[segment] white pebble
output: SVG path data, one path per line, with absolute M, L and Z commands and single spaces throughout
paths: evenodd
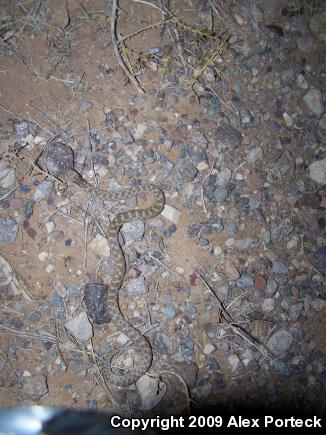
M 182 213 L 178 210 L 175 208 L 168 205 L 165 205 L 161 215 L 176 225 L 178 224 L 180 218 Z
M 97 175 L 99 175 L 100 178 L 107 176 L 109 174 L 109 170 L 105 167 L 104 166 L 100 166 L 96 171 Z
M 48 257 L 48 253 L 44 251 L 42 252 L 38 255 L 38 257 L 40 260 L 40 261 L 44 262 Z
M 230 354 L 228 358 L 228 361 L 231 367 L 232 371 L 232 372 L 236 371 L 239 366 L 240 362 L 238 355 L 234 354 Z
M 144 124 L 139 123 L 136 127 L 134 134 L 135 139 L 140 139 L 144 134 L 147 128 L 148 127 Z
M 294 120 L 287 112 L 284 112 L 283 115 L 282 115 L 286 126 L 288 127 L 292 127 L 293 126 L 295 121 Z
M 187 183 L 184 190 L 185 193 L 188 198 L 193 194 L 194 187 L 192 183 Z
M 41 136 L 35 136 L 34 140 L 33 141 L 34 144 L 37 145 L 44 144 L 46 143 L 46 139 Z
M 275 300 L 272 298 L 268 298 L 263 301 L 262 306 L 263 311 L 270 312 L 274 310 L 275 306 Z
M 46 269 L 46 272 L 49 273 L 50 273 L 54 272 L 55 268 L 54 265 L 50 264 L 49 264 Z
M 297 77 L 297 83 L 300 88 L 304 89 L 308 89 L 309 86 L 307 81 L 304 75 L 303 74 L 299 74 Z
M 129 340 L 129 339 L 125 334 L 121 333 L 117 338 L 117 342 L 122 345 L 126 345 L 126 344 Z
M 234 16 L 234 18 L 238 25 L 239 24 L 241 27 L 244 23 L 244 19 L 239 15 L 235 13 Z
M 309 176 L 312 180 L 321 185 L 325 185 L 326 183 L 326 159 L 321 159 L 323 160 L 318 160 L 309 165 L 309 172 L 310 170 Z
M 220 256 L 222 254 L 222 250 L 220 246 L 216 246 L 218 247 L 214 247 L 214 255 L 216 256 Z
M 49 234 L 54 230 L 55 226 L 54 222 L 52 221 L 48 221 L 47 223 L 46 221 L 45 227 L 47 231 L 48 235 Z
M 308 91 L 308 92 L 303 98 L 310 111 L 314 114 L 318 116 L 322 115 L 322 114 L 324 110 L 322 94 L 320 90 L 318 89 L 312 89 Z
M 197 168 L 199 171 L 203 171 L 207 169 L 210 166 L 204 161 L 202 161 L 197 164 Z
M 100 255 L 105 257 L 109 257 L 110 255 L 110 250 L 107 239 L 103 236 L 101 234 L 97 234 L 95 238 L 90 242 L 88 247 L 91 252 L 96 255 Z
M 92 326 L 89 320 L 86 312 L 81 312 L 78 316 L 74 318 L 65 324 L 65 326 L 76 339 L 77 341 L 81 342 L 85 342 L 93 336 L 93 331 Z
M 216 348 L 213 344 L 209 343 L 210 344 L 206 344 L 203 350 L 203 351 L 205 355 L 209 355 L 210 354 L 216 350 Z
M 287 243 L 287 249 L 289 250 L 297 247 L 298 243 L 297 239 L 295 238 L 291 238 Z

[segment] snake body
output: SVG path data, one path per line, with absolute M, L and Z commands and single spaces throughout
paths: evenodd
M 119 331 L 123 332 L 128 338 L 133 347 L 139 350 L 140 361 L 137 368 L 121 369 L 123 368 L 113 368 L 113 359 L 117 352 L 112 352 L 108 354 L 98 362 L 101 373 L 105 380 L 112 384 L 120 386 L 124 386 L 132 384 L 147 372 L 151 365 L 152 361 L 152 350 L 150 344 L 147 339 L 124 318 L 119 307 L 118 292 L 122 285 L 126 270 L 124 255 L 118 239 L 119 230 L 124 223 L 136 219 L 148 219 L 157 216 L 162 210 L 164 206 L 165 200 L 163 192 L 156 186 L 151 184 L 143 184 L 114 191 L 97 190 L 85 180 L 75 170 L 66 170 L 64 174 L 65 181 L 72 182 L 77 186 L 87 191 L 88 196 L 93 200 L 110 201 L 117 202 L 135 196 L 140 193 L 150 194 L 153 198 L 152 205 L 145 209 L 139 209 L 121 212 L 116 215 L 111 222 L 106 237 L 109 243 L 111 256 L 114 264 L 114 275 L 109 286 L 107 302 L 112 321 Z

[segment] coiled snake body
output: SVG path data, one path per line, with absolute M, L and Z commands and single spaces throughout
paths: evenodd
M 117 328 L 127 336 L 133 347 L 139 349 L 140 355 L 140 361 L 137 368 L 129 368 L 127 373 L 117 373 L 118 370 L 126 370 L 112 368 L 112 360 L 117 352 L 110 353 L 105 356 L 99 364 L 100 370 L 105 380 L 115 385 L 122 386 L 130 385 L 136 381 L 148 371 L 152 361 L 152 349 L 147 339 L 124 318 L 119 308 L 118 293 L 122 285 L 126 270 L 125 261 L 122 249 L 118 240 L 118 234 L 122 225 L 126 222 L 137 219 L 148 219 L 157 216 L 162 210 L 164 206 L 165 200 L 163 192 L 156 186 L 151 184 L 144 184 L 137 186 L 124 188 L 123 190 L 111 191 L 96 190 L 93 186 L 88 183 L 74 170 L 66 170 L 63 175 L 63 179 L 68 182 L 73 182 L 74 185 L 86 190 L 89 197 L 94 200 L 111 201 L 120 201 L 135 196 L 140 193 L 150 194 L 153 198 L 153 203 L 149 208 L 122 212 L 117 214 L 111 222 L 109 229 L 106 235 L 110 248 L 110 252 L 114 263 L 114 275 L 109 286 L 107 302 L 112 321 Z

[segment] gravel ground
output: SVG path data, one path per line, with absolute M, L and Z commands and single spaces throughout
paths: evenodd
M 216 406 L 220 409 L 287 409 L 299 412 L 325 413 L 326 311 L 326 197 L 326 155 L 325 72 L 326 10 L 324 1 L 293 2 L 289 0 L 210 1 L 171 2 L 169 11 L 132 1 L 121 1 L 117 24 L 119 39 L 148 27 L 120 44 L 121 53 L 145 92 L 140 94 L 119 68 L 110 36 L 111 1 L 83 2 L 41 2 L 40 9 L 21 10 L 8 1 L 0 4 L 0 93 L 0 213 L 1 407 L 34 404 L 96 409 L 122 415 L 176 415 Z M 103 282 L 115 273 L 105 235 L 110 219 L 117 211 L 143 204 L 132 197 L 124 205 L 108 204 L 109 213 L 95 214 L 96 208 L 81 197 L 70 197 L 57 177 L 62 166 L 73 160 L 75 168 L 91 183 L 107 191 L 142 180 L 158 185 L 165 194 L 167 207 L 161 215 L 149 221 L 136 221 L 124 225 L 120 236 L 128 269 L 119 297 L 123 314 L 148 338 L 153 350 L 153 367 L 133 386 L 124 389 L 104 384 L 93 357 L 102 354 L 115 338 L 123 346 L 125 337 L 110 321 L 110 307 L 99 307 L 94 299 L 106 297 Z M 122 359 L 130 370 L 137 359 L 133 352 L 124 352 Z

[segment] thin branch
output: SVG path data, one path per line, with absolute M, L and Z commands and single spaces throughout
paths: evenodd
M 147 1 L 143 0 L 132 0 L 132 1 L 143 4 L 150 6 L 157 9 L 163 14 L 164 14 L 164 11 L 158 6 Z
M 126 75 L 130 82 L 132 82 L 137 89 L 143 95 L 145 92 L 135 77 L 130 72 L 123 59 L 118 47 L 119 42 L 118 42 L 116 30 L 117 16 L 117 0 L 113 0 L 112 4 L 111 27 L 111 36 L 114 53 L 117 59 L 117 61 L 120 67 Z
M 12 112 L 0 103 L 0 108 L 1 108 L 6 112 L 18 119 L 23 119 L 20 116 Z
M 224 319 L 226 323 L 221 323 L 224 325 L 231 328 L 235 334 L 239 336 L 248 343 L 254 347 L 266 357 L 269 356 L 269 357 L 273 356 L 272 352 L 263 344 L 259 342 L 255 339 L 243 328 L 239 324 L 235 323 L 230 315 L 226 310 L 222 302 L 214 290 L 201 275 L 200 273 L 197 273 L 200 278 L 207 288 L 211 291 L 218 301 L 220 310 L 221 310 L 221 314 Z
M 118 44 L 119 45 L 124 42 L 124 41 L 133 37 L 139 34 L 152 29 L 160 26 L 172 20 L 172 17 L 168 17 L 168 18 L 162 20 L 156 23 L 151 24 L 140 29 L 132 33 L 120 38 L 117 42 Z
M 28 107 L 36 111 L 45 119 L 49 122 L 51 123 L 67 137 L 71 137 L 69 133 L 58 124 L 46 115 L 39 109 L 31 104 L 26 104 L 27 106 Z

